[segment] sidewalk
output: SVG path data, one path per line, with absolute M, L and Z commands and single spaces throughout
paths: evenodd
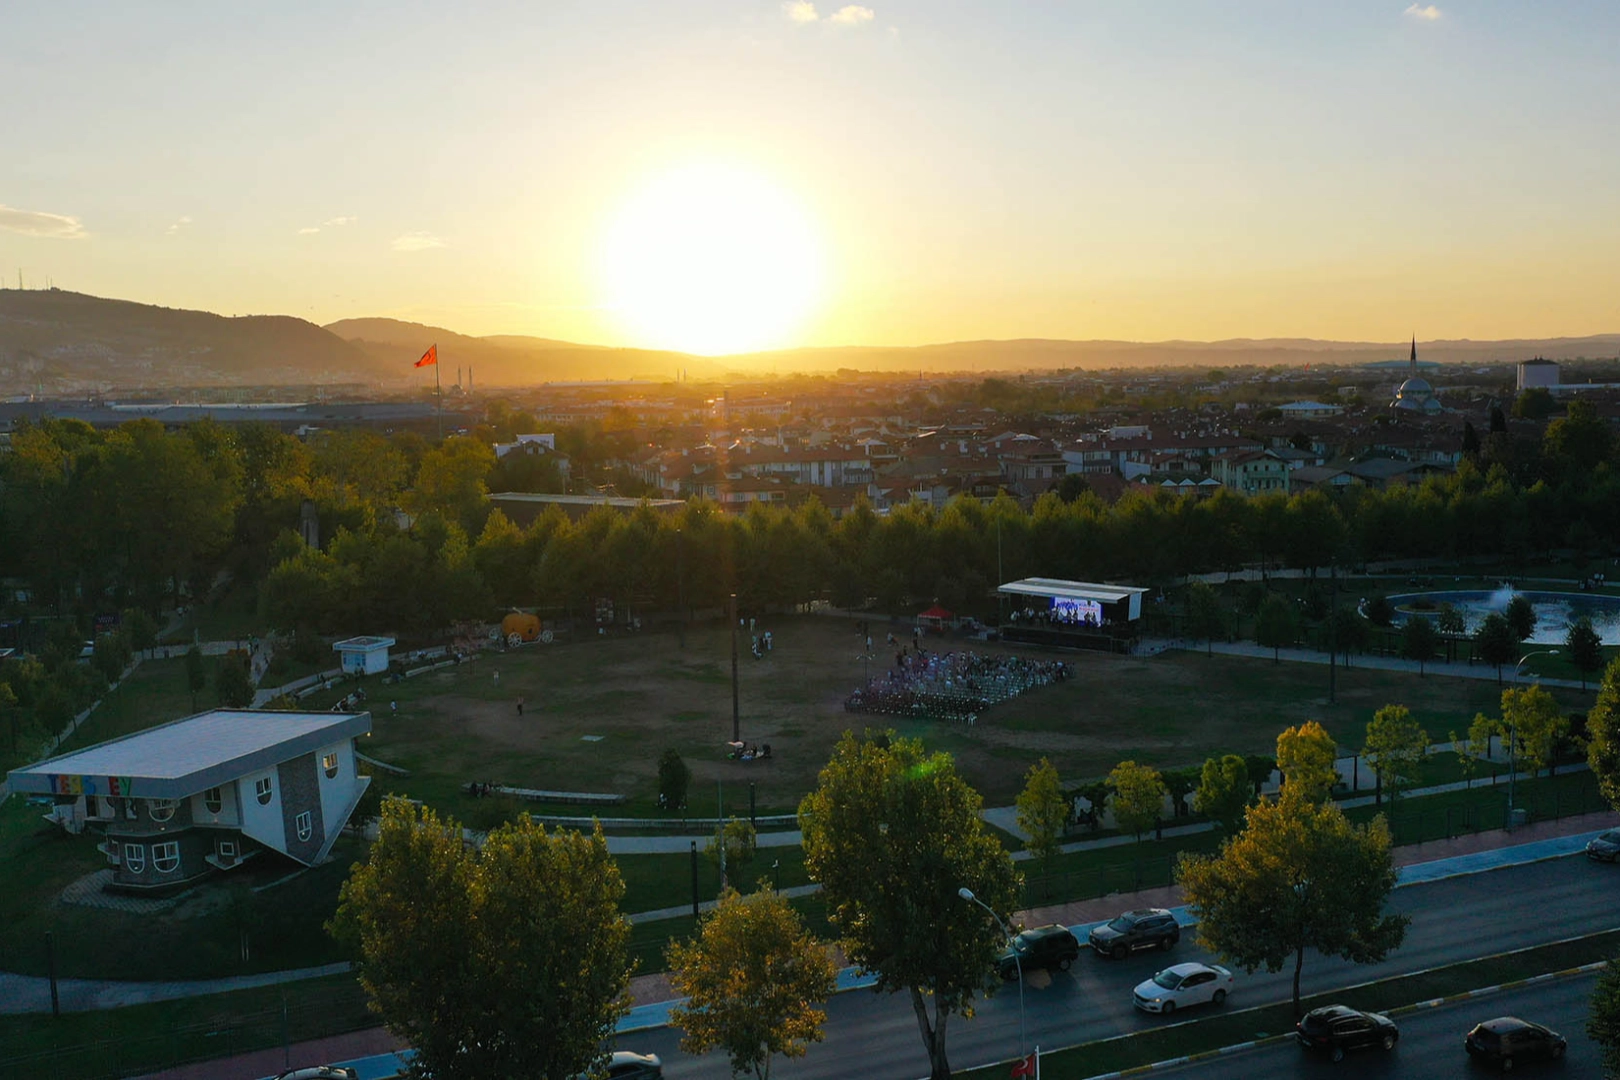
M 1339 653 L 1338 664 L 1348 670 L 1377 670 L 1398 671 L 1416 674 L 1500 681 L 1504 688 L 1538 681 L 1545 686 L 1581 689 L 1582 685 L 1578 680 L 1558 679 L 1525 679 L 1505 665 L 1500 680 L 1495 666 L 1479 663 L 1429 661 L 1420 666 L 1418 662 L 1398 657 L 1357 653 L 1348 660 Z M 1216 654 L 1274 660 L 1274 650 L 1251 642 L 1216 642 L 1209 644 L 1181 639 L 1153 639 L 1143 638 L 1139 646 L 1141 653 L 1153 654 L 1171 649 L 1212 651 Z M 1328 653 L 1302 648 L 1283 648 L 1276 651 L 1276 659 L 1285 662 L 1329 665 Z M 1585 689 L 1595 689 L 1595 682 L 1587 681 Z

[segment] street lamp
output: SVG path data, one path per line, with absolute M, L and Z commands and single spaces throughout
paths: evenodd
M 1004 934 L 1013 953 L 1019 984 L 1019 1055 L 1022 1059 L 1026 1054 L 1024 991 L 1020 953 L 1013 935 L 1007 924 L 996 911 L 977 897 L 972 890 L 964 886 L 958 890 L 958 895 L 961 899 L 977 905 L 990 914 Z
M 1510 777 L 1508 799 L 1508 828 L 1512 829 L 1515 802 L 1516 758 L 1516 737 L 1513 722 L 1508 720 L 1508 744 L 1510 763 Z M 1515 666 L 1515 678 L 1517 678 L 1522 667 L 1526 660 L 1535 655 L 1557 655 L 1560 649 L 1550 649 L 1533 650 L 1520 657 Z
M 1520 670 L 1527 660 L 1532 657 L 1538 655 L 1556 655 L 1561 651 L 1557 648 L 1552 648 L 1548 649 L 1543 649 L 1533 650 L 1520 657 L 1515 666 L 1515 679 L 1519 676 Z

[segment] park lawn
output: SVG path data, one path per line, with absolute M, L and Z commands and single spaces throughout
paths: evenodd
M 778 648 L 763 662 L 745 656 L 740 667 L 740 727 L 744 741 L 773 745 L 770 761 L 727 761 L 724 744 L 731 736 L 728 635 L 719 623 L 692 628 L 684 652 L 671 634 L 582 641 L 492 655 L 392 685 L 374 677 L 365 682 L 375 725 L 364 752 L 412 771 L 410 777 L 385 779 L 385 788 L 445 806 L 464 818 L 474 808 L 458 789 L 473 779 L 547 790 L 610 792 L 628 796 L 613 816 L 666 816 L 655 806 L 657 758 L 665 749 L 677 749 L 694 772 L 687 813 L 709 817 L 717 800 L 725 815 L 746 815 L 751 783 L 758 813 L 793 813 L 842 731 L 890 728 L 950 753 L 990 806 L 1011 804 L 1031 763 L 1048 756 L 1068 782 L 1102 776 L 1125 757 L 1163 768 L 1196 765 L 1217 752 L 1270 753 L 1280 730 L 1313 718 L 1324 723 L 1348 753 L 1360 748 L 1372 713 L 1387 703 L 1405 703 L 1436 740 L 1466 726 L 1476 712 L 1499 713 L 1501 688 L 1492 682 L 1341 666 L 1337 674 L 1337 703 L 1328 705 L 1326 667 L 1183 651 L 1152 657 L 1064 654 L 1076 677 L 992 707 L 972 725 L 844 712 L 841 702 L 862 678 L 853 621 L 832 617 L 786 617 L 771 622 Z M 1594 692 L 1554 689 L 1563 707 L 1588 708 Z M 326 707 L 347 687 L 307 699 L 309 707 Z M 578 811 L 554 805 L 538 812 L 568 814 Z M 996 645 L 971 644 L 979 652 L 1003 651 Z M 938 641 L 939 648 L 965 648 L 967 643 Z
M 56 1019 L 46 1015 L 0 1015 L 0 1077 L 48 1076 L 61 1080 L 139 1075 L 190 1061 L 210 1060 L 255 1050 L 378 1026 L 378 1017 L 367 1008 L 367 996 L 353 976 L 344 974 L 293 983 L 82 1013 L 66 1013 Z
M 345 958 L 322 927 L 334 910 L 338 887 L 364 849 L 358 840 L 340 838 L 331 863 L 299 872 L 296 865 L 264 855 L 232 874 L 205 880 L 173 908 L 160 914 L 137 914 L 59 902 L 58 896 L 68 884 L 107 865 L 90 835 L 71 837 L 42 820 L 43 809 L 15 796 L 0 805 L 0 865 L 7 866 L 7 887 L 0 891 L 0 970 L 40 975 L 46 973 L 45 932 L 54 932 L 58 974 L 64 977 L 166 979 L 202 978 L 312 966 Z M 249 957 L 241 958 L 241 936 L 246 935 Z

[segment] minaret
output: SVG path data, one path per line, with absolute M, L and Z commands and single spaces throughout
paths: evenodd
M 1411 377 L 1416 377 L 1418 373 L 1417 364 L 1417 355 L 1414 335 L 1412 340 L 1409 365 L 1409 372 Z

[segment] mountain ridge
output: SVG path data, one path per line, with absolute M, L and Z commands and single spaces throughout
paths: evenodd
M 437 343 L 441 366 L 462 369 L 477 387 L 532 385 L 549 381 L 742 377 L 760 374 L 823 374 L 839 370 L 977 372 L 1122 368 L 1341 365 L 1404 359 L 1410 344 L 1299 338 L 1233 338 L 1209 342 L 1039 338 L 985 339 L 906 346 L 817 346 L 720 357 L 587 344 L 523 335 L 468 336 L 443 327 L 380 317 L 347 318 L 322 326 L 287 315 L 227 316 L 64 291 L 0 289 L 0 392 L 174 386 L 350 383 L 403 385 L 422 350 Z M 1620 355 L 1620 333 L 1494 340 L 1444 339 L 1417 343 L 1421 359 L 1459 365 L 1499 364 L 1540 356 L 1556 360 Z

